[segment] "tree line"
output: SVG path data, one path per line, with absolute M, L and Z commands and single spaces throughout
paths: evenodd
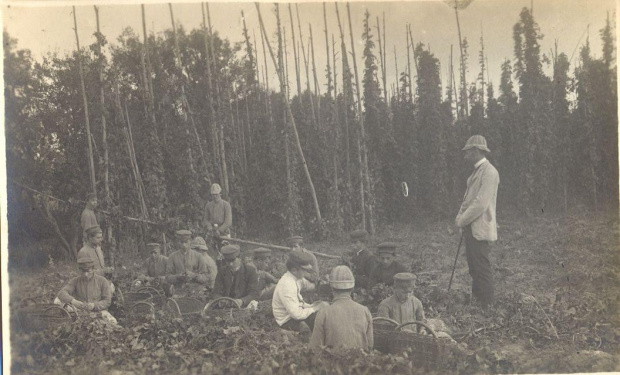
M 492 151 L 489 158 L 501 174 L 497 211 L 524 215 L 587 209 L 618 208 L 617 98 L 614 26 L 609 17 L 599 33 L 603 46 L 602 57 L 593 57 L 588 38 L 574 60 L 556 48 L 546 55 L 539 49 L 543 35 L 530 10 L 524 7 L 513 27 L 514 56 L 502 62 L 498 88 L 490 82 L 483 36 L 479 40 L 478 65 L 469 67 L 468 38 L 459 39 L 460 62 L 440 62 L 428 46 L 414 41 L 409 24 L 405 29 L 407 64 L 401 67 L 389 53 L 385 38 L 385 20 L 366 12 L 362 30 L 353 29 L 348 5 L 324 4 L 323 11 L 337 14 L 338 30 L 328 30 L 327 20 L 320 31 L 302 24 L 295 5 L 277 5 L 257 10 L 276 13 L 275 29 L 248 30 L 244 23 L 241 44 L 224 39 L 211 26 L 209 6 L 202 4 L 203 25 L 200 29 L 186 30 L 176 22 L 170 5 L 171 27 L 160 35 L 147 34 L 145 7 L 141 33 L 128 28 L 112 43 L 96 29 L 93 43 L 68 55 L 49 54 L 37 62 L 28 49 L 16 49 L 17 41 L 4 31 L 5 113 L 10 240 L 58 236 L 68 257 L 77 253 L 80 205 L 55 201 L 21 188 L 11 180 L 72 203 L 94 190 L 104 211 L 107 242 L 115 248 L 129 235 L 145 243 L 184 225 L 201 234 L 201 222 L 211 183 L 219 182 L 233 208 L 235 235 L 280 238 L 294 234 L 333 239 L 360 227 L 377 234 L 385 225 L 422 219 L 450 220 L 458 208 L 470 170 L 463 160 L 460 150 L 471 134 L 484 134 Z M 122 215 L 159 223 L 126 225 Z M 394 64 L 399 80 L 386 82 L 388 64 Z M 363 50 L 355 51 L 354 36 L 363 33 Z M 328 56 L 325 67 L 316 66 L 316 53 Z M 466 82 L 467 71 L 479 71 L 476 81 Z M 401 193 L 403 181 L 410 187 L 408 197 Z M 448 82 L 441 78 L 446 66 L 450 72 Z M 279 87 L 269 86 L 274 75 L 278 77 Z M 287 70 L 291 57 L 295 71 Z M 550 66 L 552 77 L 543 73 Z

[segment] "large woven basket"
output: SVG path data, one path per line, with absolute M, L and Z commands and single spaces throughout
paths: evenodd
M 216 319 L 218 318 L 234 320 L 244 319 L 250 317 L 252 313 L 252 311 L 248 309 L 243 309 L 236 303 L 234 299 L 227 297 L 219 297 L 209 302 L 204 308 L 201 313 L 201 315 L 210 319 Z M 226 308 L 216 308 L 221 301 L 225 301 L 229 303 L 232 307 Z
M 150 293 L 144 292 L 129 292 L 124 294 L 124 305 L 126 308 L 130 308 L 135 304 L 139 302 L 150 302 L 153 298 L 153 297 Z
M 205 306 L 205 303 L 199 300 L 194 298 L 184 297 L 178 297 L 176 298 L 171 298 L 167 299 L 165 304 L 166 310 L 178 316 L 193 314 L 200 314 Z
M 385 353 L 396 354 L 401 353 L 405 350 L 409 350 L 409 356 L 413 361 L 415 366 L 424 368 L 430 370 L 437 370 L 448 353 L 448 348 L 450 344 L 449 340 L 437 338 L 437 336 L 430 326 L 422 322 L 409 322 L 399 325 L 394 321 L 389 319 L 379 317 L 373 319 L 374 341 L 374 348 Z M 407 325 L 418 325 L 425 328 L 429 335 L 424 335 L 400 330 Z
M 64 324 L 73 322 L 74 318 L 69 312 L 58 305 L 50 304 L 38 304 L 18 309 L 19 322 L 21 327 L 24 331 L 29 331 L 42 330 L 55 327 Z

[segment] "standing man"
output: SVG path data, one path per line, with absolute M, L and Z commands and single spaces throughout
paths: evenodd
M 498 172 L 486 158 L 486 154 L 490 152 L 484 137 L 480 135 L 475 135 L 469 138 L 464 148 L 464 159 L 473 166 L 474 170 L 467 182 L 467 189 L 461 206 L 455 220 L 456 226 L 462 229 L 465 240 L 465 248 L 469 272 L 472 278 L 472 296 L 480 301 L 481 305 L 485 310 L 493 303 L 494 293 L 493 277 L 489 257 L 489 242 L 497 241 L 496 204 L 498 186 L 500 181 Z
M 114 271 L 112 267 L 106 267 L 105 264 L 104 255 L 101 249 L 101 245 L 103 240 L 102 229 L 97 225 L 96 225 L 86 228 L 83 247 L 78 251 L 78 258 L 81 256 L 88 255 L 94 262 L 94 267 L 95 273 L 101 276 L 105 276 L 105 274 L 110 274 Z
M 188 230 L 180 230 L 176 232 L 177 250 L 169 256 L 166 269 L 166 281 L 171 284 L 182 284 L 188 282 L 192 282 L 200 284 L 207 284 L 208 280 L 207 275 L 207 267 L 202 255 L 191 249 L 191 232 Z
M 96 194 L 91 193 L 87 195 L 87 203 L 81 215 L 82 240 L 84 243 L 86 240 L 86 230 L 91 227 L 99 225 L 94 209 L 97 207 L 98 203 Z
M 341 265 L 333 268 L 330 277 L 330 284 L 334 298 L 332 304 L 317 313 L 310 343 L 311 349 L 317 349 L 323 346 L 339 349 L 359 348 L 366 350 L 371 350 L 374 344 L 373 335 L 373 323 L 371 314 L 368 308 L 352 300 L 351 293 L 355 285 L 355 280 L 352 272 L 347 266 Z
M 240 257 L 240 247 L 237 245 L 227 245 L 221 248 L 225 264 L 218 272 L 215 280 L 214 293 L 214 298 L 223 297 L 233 298 L 239 307 L 246 307 L 253 301 L 258 301 L 259 298 L 258 281 L 256 268 L 252 265 L 245 264 Z
M 230 203 L 221 198 L 221 192 L 222 190 L 219 184 L 215 183 L 211 186 L 211 193 L 212 201 L 208 202 L 205 208 L 205 215 L 204 219 L 207 232 L 212 233 L 216 238 L 221 237 L 230 237 L 230 228 L 232 225 L 232 212 Z

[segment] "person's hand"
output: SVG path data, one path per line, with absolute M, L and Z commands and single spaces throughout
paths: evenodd
M 314 303 L 312 305 L 315 311 L 319 311 L 329 306 L 329 303 L 324 301 L 318 301 Z
M 234 300 L 236 304 L 240 307 L 243 305 L 243 300 L 239 299 L 236 299 Z
M 196 276 L 196 273 L 193 272 L 188 270 L 189 271 L 186 271 L 187 280 L 189 281 L 193 280 Z
M 89 303 L 85 304 L 85 309 L 91 311 L 93 310 L 95 305 L 93 304 L 95 303 Z
M 258 308 L 258 301 L 254 300 L 252 300 L 248 305 L 246 308 L 251 310 L 256 311 Z
M 80 309 L 84 309 L 85 305 L 84 303 L 76 299 L 74 299 L 71 301 L 71 305 L 75 307 Z

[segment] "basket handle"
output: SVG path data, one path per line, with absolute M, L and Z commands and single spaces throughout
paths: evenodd
M 124 305 L 125 301 L 123 293 L 118 285 L 115 285 L 115 291 L 116 299 L 121 303 L 119 304 Z
M 169 305 L 169 302 L 172 302 L 174 307 L 175 307 L 178 314 L 180 316 L 182 315 L 181 312 L 180 308 L 177 302 L 172 298 L 168 298 L 166 302 L 166 305 Z
M 429 332 L 434 338 L 438 338 L 434 330 L 427 324 L 423 322 L 419 321 L 411 321 L 399 325 L 394 329 L 397 330 L 397 331 L 408 325 L 419 325 L 425 328 L 427 332 Z
M 223 300 L 227 300 L 233 302 L 235 306 L 239 309 L 241 308 L 234 299 L 227 297 L 220 297 L 211 301 L 206 305 L 202 311 L 203 314 L 211 308 L 215 303 Z
M 154 298 L 154 293 L 158 296 L 162 295 L 161 294 L 158 290 L 152 287 L 146 286 L 144 287 L 138 288 L 136 292 L 141 293 L 148 293 L 152 295 Z
M 392 324 L 394 327 L 398 327 L 400 325 L 394 320 L 389 318 L 383 317 L 375 317 L 371 320 L 373 320 L 373 322 L 382 321 L 388 322 Z
M 142 302 L 138 302 L 131 306 L 130 311 L 130 313 L 133 313 L 133 311 L 136 306 L 141 306 L 145 305 L 150 308 L 152 316 L 153 315 L 155 314 L 154 305 L 148 302 L 140 301 Z
M 48 306 L 44 311 L 45 315 L 46 314 L 51 310 L 59 310 L 63 312 L 69 319 L 73 319 L 72 318 L 70 314 L 67 310 L 60 306 Z

